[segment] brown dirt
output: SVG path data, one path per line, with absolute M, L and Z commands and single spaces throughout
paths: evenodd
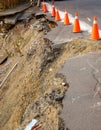
M 62 100 L 57 101 L 55 97 L 59 90 L 59 97 L 63 96 L 68 87 L 68 84 L 62 86 L 62 83 L 65 83 L 65 78 L 61 75 L 57 75 L 58 70 L 63 64 L 66 59 L 77 55 L 81 55 L 93 51 L 101 51 L 101 41 L 94 41 L 87 39 L 75 39 L 68 43 L 64 45 L 58 50 L 56 50 L 51 47 L 52 44 L 49 40 L 43 39 L 43 35 L 48 31 L 51 30 L 50 24 L 45 21 L 44 22 L 46 26 L 44 30 L 40 24 L 40 21 L 43 22 L 43 18 L 37 21 L 34 17 L 29 23 L 22 23 L 18 23 L 13 29 L 9 31 L 5 37 L 1 37 L 2 41 L 0 44 L 1 53 L 6 53 L 9 57 L 5 64 L 0 66 L 0 71 L 3 70 L 3 71 L 0 75 L 2 81 L 9 71 L 10 71 L 14 64 L 18 63 L 17 67 L 16 67 L 0 90 L 0 126 L 1 130 L 14 130 L 18 129 L 19 130 L 23 130 L 29 121 L 30 121 L 34 118 L 38 119 L 39 130 L 62 130 L 63 126 L 62 125 L 60 129 L 60 123 L 59 114 L 62 108 Z M 33 25 L 33 29 L 30 28 L 32 24 Z M 50 97 L 53 93 L 55 94 Z

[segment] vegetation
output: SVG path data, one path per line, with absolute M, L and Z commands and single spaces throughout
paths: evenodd
M 40 6 L 41 0 L 0 0 L 0 11 L 4 10 L 5 9 L 12 8 L 19 4 L 26 2 L 30 2 L 32 4 L 30 5 L 35 5 L 37 2 L 37 6 Z
M 11 8 L 18 4 L 19 4 L 26 1 L 27 0 L 1 0 L 0 5 L 0 9 Z

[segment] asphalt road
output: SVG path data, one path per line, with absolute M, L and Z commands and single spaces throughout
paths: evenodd
M 100 30 L 101 28 L 101 0 L 67 0 L 63 1 L 55 1 L 55 6 L 59 8 L 59 9 L 64 11 L 65 7 L 68 11 L 68 12 L 74 16 L 75 16 L 75 12 L 78 12 L 79 14 L 79 19 L 84 21 L 89 24 L 92 25 L 93 21 L 93 17 L 96 16 L 98 17 L 98 22 Z
M 64 76 L 65 74 L 66 79 L 69 84 L 70 88 L 69 86 L 67 93 L 66 91 L 65 99 L 63 101 L 63 109 L 61 113 L 61 116 L 64 121 L 66 128 L 68 128 L 68 130 L 101 130 L 101 53 L 92 53 L 94 52 L 80 56 L 75 57 L 70 59 L 66 61 L 63 67 L 60 71 Z

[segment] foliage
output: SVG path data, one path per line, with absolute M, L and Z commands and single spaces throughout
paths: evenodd
M 27 0 L 2 0 L 0 1 L 0 5 L 3 5 L 1 6 L 0 7 L 0 9 L 4 8 L 3 9 L 7 8 L 11 8 L 18 4 L 19 4 L 26 1 Z

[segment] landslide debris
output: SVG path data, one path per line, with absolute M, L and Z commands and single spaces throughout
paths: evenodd
M 59 112 L 62 106 L 61 105 L 64 95 L 65 92 L 68 86 L 66 85 L 62 85 L 62 82 L 65 82 L 64 79 L 59 76 L 55 76 L 57 68 L 56 66 L 52 66 L 57 60 L 61 52 L 61 50 L 54 50 L 51 46 L 53 43 L 46 39 L 43 39 L 43 35 L 44 35 L 49 31 L 51 30 L 51 25 L 55 26 L 54 25 L 46 19 L 42 17 L 42 18 L 38 19 L 34 18 L 30 21 L 26 23 L 20 22 L 16 25 L 5 35 L 1 36 L 2 41 L 0 47 L 1 51 L 1 55 L 6 54 L 8 58 L 7 59 L 1 66 L 0 64 L 0 77 L 1 83 L 5 77 L 15 64 L 17 63 L 17 67 L 14 70 L 9 76 L 3 85 L 0 89 L 0 128 L 3 130 L 7 129 L 11 130 L 18 129 L 24 129 L 26 125 L 30 120 L 34 118 L 38 118 L 38 122 L 43 122 L 40 128 L 40 129 L 44 129 L 48 128 L 50 129 L 54 129 L 58 128 L 58 120 Z M 55 118 L 56 120 L 53 119 Z
M 64 125 L 63 120 L 59 118 L 59 115 L 63 106 L 62 105 L 62 101 L 69 86 L 66 82 L 64 76 L 60 74 L 57 74 L 59 69 L 63 64 L 66 59 L 77 55 L 81 55 L 88 52 L 93 51 L 101 51 L 101 41 L 94 41 L 86 39 L 75 39 L 68 43 L 62 46 L 58 49 L 52 48 L 52 42 L 47 39 L 44 39 L 43 36 L 54 27 L 57 25 L 52 23 L 48 21 L 45 17 L 37 18 L 33 17 L 29 22 L 20 22 L 15 25 L 7 34 L 1 37 L 0 46 L 1 54 L 6 54 L 8 58 L 0 67 L 0 81 L 2 82 L 4 78 L 16 63 L 19 63 L 15 69 L 0 89 L 0 128 L 3 130 L 7 129 L 10 130 L 24 130 L 25 126 L 34 118 L 38 120 L 39 130 L 64 130 Z

